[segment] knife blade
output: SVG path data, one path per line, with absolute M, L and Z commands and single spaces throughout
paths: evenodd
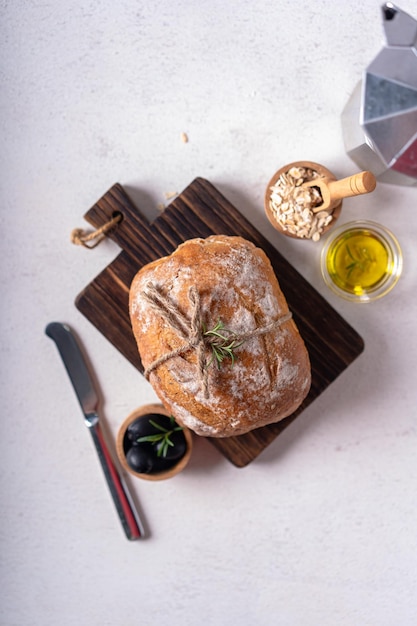
M 114 463 L 104 437 L 100 426 L 98 409 L 99 401 L 97 393 L 86 362 L 76 339 L 69 326 L 59 322 L 51 322 L 46 326 L 45 333 L 55 342 L 81 407 L 86 425 L 89 429 L 110 491 L 126 536 L 130 540 L 135 540 L 144 536 L 143 525 L 124 481 Z

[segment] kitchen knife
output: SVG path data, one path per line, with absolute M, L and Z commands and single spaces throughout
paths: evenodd
M 83 412 L 86 425 L 90 431 L 114 502 L 124 530 L 128 540 L 135 540 L 143 537 L 144 533 L 141 521 L 132 501 L 126 486 L 113 461 L 107 446 L 99 423 L 98 406 L 98 397 L 86 363 L 77 342 L 68 325 L 57 322 L 49 323 L 45 330 L 46 335 L 55 342 L 75 391 Z

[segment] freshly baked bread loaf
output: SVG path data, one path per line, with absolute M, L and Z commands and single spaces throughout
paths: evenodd
M 201 435 L 215 437 L 238 435 L 285 418 L 297 409 L 309 391 L 311 379 L 310 365 L 307 350 L 294 322 L 269 260 L 263 251 L 242 238 L 216 235 L 205 239 L 191 239 L 179 246 L 171 255 L 157 260 L 143 267 L 134 278 L 130 292 L 130 313 L 132 326 L 146 375 L 163 404 L 179 422 Z

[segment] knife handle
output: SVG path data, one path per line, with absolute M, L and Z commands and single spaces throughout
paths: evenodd
M 114 502 L 126 536 L 130 540 L 136 540 L 143 537 L 144 531 L 137 512 L 129 495 L 127 488 L 116 467 L 112 459 L 104 438 L 100 425 L 97 423 L 90 427 L 91 434 L 112 496 Z

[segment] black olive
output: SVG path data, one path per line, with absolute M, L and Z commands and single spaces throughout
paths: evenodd
M 149 445 L 142 445 L 140 446 L 133 446 L 127 451 L 126 455 L 126 459 L 128 464 L 130 468 L 136 472 L 141 473 L 147 474 L 152 472 L 154 465 L 154 453 L 152 449 Z
M 185 454 L 187 447 L 187 443 L 183 431 L 175 431 L 170 436 L 170 441 L 175 445 L 166 447 L 166 453 L 164 457 L 165 459 L 179 461 Z M 161 449 L 162 443 L 160 443 L 155 445 L 157 455 Z
M 177 460 L 168 459 L 163 457 L 154 456 L 154 462 L 151 474 L 155 474 L 157 473 L 166 471 L 173 467 L 177 464 Z
M 169 417 L 161 414 L 146 414 L 131 422 L 126 431 L 126 436 L 130 441 L 135 442 L 138 438 L 149 435 L 154 434 L 159 431 L 152 425 L 151 421 L 161 425 L 164 428 L 171 429 L 171 421 Z
M 169 439 L 174 445 L 165 445 L 163 440 L 155 443 L 147 442 L 138 442 L 138 439 L 152 435 L 159 434 L 164 435 L 163 431 L 154 426 L 151 422 L 159 425 L 167 431 L 171 431 L 178 427 L 177 423 L 170 418 L 162 414 L 147 414 L 137 418 L 131 423 L 126 430 L 123 445 L 128 465 L 135 471 L 139 473 L 158 473 L 167 470 L 176 465 L 186 452 L 187 444 L 183 430 L 174 431 L 169 435 Z

